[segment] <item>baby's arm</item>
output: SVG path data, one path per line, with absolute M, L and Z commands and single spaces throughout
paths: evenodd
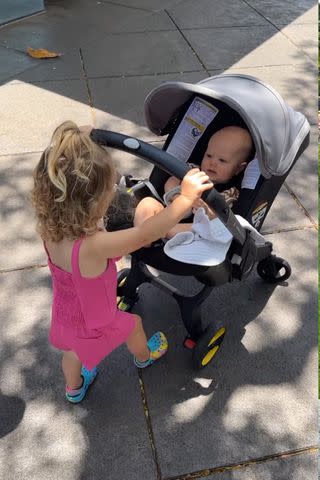
M 165 183 L 164 188 L 165 193 L 166 193 L 175 188 L 181 184 L 180 180 L 175 177 L 171 176 Z

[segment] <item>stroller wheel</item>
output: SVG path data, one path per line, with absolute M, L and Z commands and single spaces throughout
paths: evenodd
M 279 257 L 275 256 L 271 256 L 259 262 L 257 266 L 257 272 L 262 279 L 269 283 L 273 283 L 274 284 L 283 282 L 289 278 L 291 274 L 291 268 L 287 261 Z
M 132 309 L 138 298 L 138 294 L 137 296 L 136 292 L 133 298 L 127 298 L 124 294 L 124 286 L 125 288 L 127 278 L 130 272 L 130 268 L 124 268 L 117 273 L 117 306 L 119 310 L 128 312 Z
M 126 282 L 127 277 L 130 271 L 130 269 L 128 268 L 123 268 L 125 269 L 121 269 L 117 274 L 117 296 L 122 296 L 123 292 L 123 288 Z
M 201 336 L 197 342 L 195 347 L 193 350 L 193 360 L 194 366 L 198 369 L 205 367 L 213 358 L 219 350 L 224 338 L 226 331 L 225 327 L 221 327 L 218 331 L 214 330 L 210 325 L 204 332 Z

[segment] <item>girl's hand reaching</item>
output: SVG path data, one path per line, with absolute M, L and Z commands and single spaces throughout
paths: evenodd
M 197 167 L 188 171 L 184 177 L 181 184 L 181 194 L 185 197 L 194 202 L 196 200 L 201 197 L 203 192 L 212 188 L 214 184 L 210 180 L 208 175 L 204 171 L 200 171 Z

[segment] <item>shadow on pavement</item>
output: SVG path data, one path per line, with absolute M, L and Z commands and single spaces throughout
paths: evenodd
M 0 392 L 0 408 L 1 414 L 0 429 L 0 438 L 1 438 L 7 435 L 17 428 L 21 421 L 23 417 L 26 405 L 24 400 L 18 396 L 10 395 L 5 395 Z

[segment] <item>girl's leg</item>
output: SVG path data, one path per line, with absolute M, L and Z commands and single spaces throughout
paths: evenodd
M 144 197 L 139 203 L 136 208 L 134 218 L 134 226 L 138 226 L 143 224 L 147 219 L 155 215 L 164 209 L 164 206 L 158 201 L 152 197 Z M 147 244 L 143 247 L 150 247 L 152 244 Z
M 140 316 L 134 314 L 136 322 L 134 329 L 128 338 L 126 342 L 127 346 L 129 350 L 140 362 L 144 362 L 148 360 L 150 356 L 150 351 L 147 345 L 147 340 L 142 324 L 142 320 Z
M 138 204 L 135 211 L 134 222 L 134 226 L 138 226 L 142 224 L 150 217 L 155 215 L 164 209 L 164 206 L 160 202 L 155 199 L 151 197 L 144 197 Z
M 62 359 L 62 368 L 67 386 L 71 389 L 77 389 L 82 386 L 83 380 L 81 373 L 82 364 L 77 355 L 72 351 L 64 351 Z

